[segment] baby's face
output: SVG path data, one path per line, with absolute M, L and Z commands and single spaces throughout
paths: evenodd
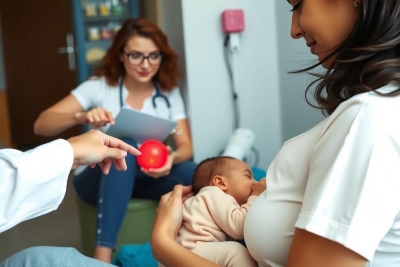
M 246 163 L 242 161 L 234 159 L 231 159 L 229 163 L 230 167 L 230 171 L 227 173 L 226 178 L 228 188 L 226 192 L 231 195 L 235 198 L 239 205 L 242 205 L 246 203 L 252 192 L 253 187 L 256 183 L 253 177 L 252 171 Z

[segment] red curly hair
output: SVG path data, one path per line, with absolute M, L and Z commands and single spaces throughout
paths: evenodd
M 111 86 L 116 86 L 120 77 L 125 74 L 125 69 L 123 64 L 120 60 L 120 55 L 129 39 L 134 36 L 140 36 L 152 39 L 164 56 L 157 74 L 153 78 L 160 86 L 165 91 L 170 91 L 175 87 L 181 74 L 178 67 L 178 61 L 179 57 L 169 45 L 167 36 L 163 33 L 159 27 L 149 20 L 144 18 L 138 18 L 136 19 L 129 19 L 125 21 L 122 27 L 117 33 L 111 46 L 102 60 L 99 66 L 95 70 L 94 75 L 98 77 L 105 76 L 107 83 Z

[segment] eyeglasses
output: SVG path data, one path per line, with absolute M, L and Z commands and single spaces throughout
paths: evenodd
M 141 53 L 139 52 L 136 52 L 132 53 L 125 53 L 125 54 L 127 57 L 130 64 L 135 66 L 140 65 L 144 62 L 145 59 L 147 59 L 148 63 L 151 65 L 158 65 L 161 63 L 163 56 L 162 54 L 158 52 L 152 53 L 147 56 L 145 56 Z

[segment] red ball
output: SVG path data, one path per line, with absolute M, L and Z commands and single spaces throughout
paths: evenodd
M 166 147 L 162 142 L 155 140 L 150 140 L 143 142 L 139 149 L 139 151 L 143 154 L 138 156 L 137 157 L 137 161 L 140 167 L 142 167 L 145 169 L 154 168 L 158 168 L 162 167 L 166 163 L 168 156 L 168 151 Z

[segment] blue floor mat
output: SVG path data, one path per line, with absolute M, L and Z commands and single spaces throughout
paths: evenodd
M 122 245 L 116 255 L 116 260 L 112 263 L 121 267 L 157 267 L 158 265 L 157 261 L 153 258 L 151 250 L 150 243 L 148 242 L 142 245 L 137 244 L 129 245 Z

